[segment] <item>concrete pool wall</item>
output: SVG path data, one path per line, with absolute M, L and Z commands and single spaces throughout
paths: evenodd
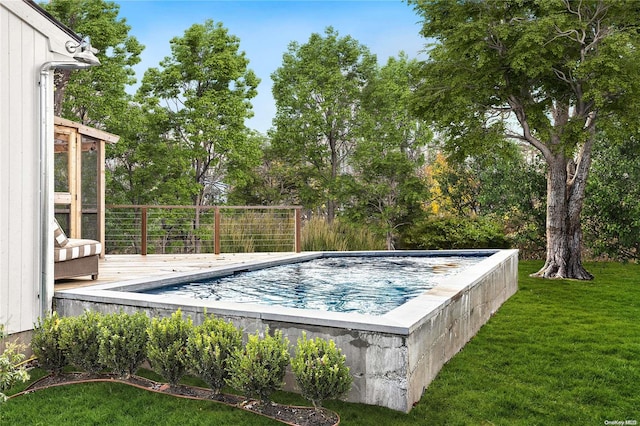
M 80 316 L 86 309 L 107 313 L 122 310 L 126 312 L 144 311 L 151 316 L 168 316 L 179 308 L 197 324 L 201 323 L 206 312 L 231 321 L 247 333 L 279 329 L 289 338 L 293 348 L 304 331 L 309 338 L 333 339 L 346 357 L 354 382 L 346 400 L 387 407 L 408 413 L 446 362 L 450 359 L 467 343 L 506 300 L 517 291 L 518 250 L 457 251 L 412 252 L 438 256 L 447 255 L 484 255 L 488 257 L 397 308 L 381 316 L 308 310 L 242 303 L 207 301 L 171 296 L 146 294 L 133 292 L 155 287 L 174 284 L 187 278 L 197 279 L 281 264 L 283 261 L 260 262 L 254 265 L 245 264 L 214 269 L 196 274 L 174 274 L 161 279 L 129 281 L 55 292 L 54 309 L 62 316 Z M 284 262 L 301 261 L 336 253 L 315 253 L 294 254 Z M 288 373 L 285 389 L 295 391 L 294 378 Z M 401 254 L 411 254 L 411 252 L 391 252 Z

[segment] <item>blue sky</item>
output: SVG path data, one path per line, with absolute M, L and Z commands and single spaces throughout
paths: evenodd
M 410 6 L 400 0 L 347 0 L 319 1 L 299 0 L 277 1 L 268 0 L 214 1 L 125 0 L 115 2 L 120 5 L 120 17 L 125 18 L 131 27 L 130 33 L 146 46 L 141 56 L 142 62 L 135 68 L 137 80 L 141 80 L 145 70 L 151 67 L 158 67 L 160 61 L 171 53 L 169 42 L 170 38 L 183 36 L 185 30 L 194 24 L 200 24 L 209 19 L 220 22 L 234 35 L 240 38 L 240 47 L 250 61 L 249 66 L 261 79 L 257 97 L 252 102 L 255 116 L 246 124 L 250 127 L 264 133 L 271 127 L 271 121 L 275 113 L 275 105 L 271 92 L 272 82 L 270 76 L 282 63 L 282 57 L 291 41 L 306 43 L 313 32 L 323 34 L 326 27 L 333 26 L 341 36 L 349 35 L 370 49 L 377 57 L 380 64 L 386 63 L 387 59 L 403 51 L 411 57 L 423 58 L 424 40 L 419 34 L 420 19 Z

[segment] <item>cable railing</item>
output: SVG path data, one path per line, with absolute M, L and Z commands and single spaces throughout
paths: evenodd
M 276 252 L 300 252 L 301 207 L 297 206 L 176 206 L 144 205 L 108 205 L 106 210 L 105 235 L 105 253 L 110 254 L 141 254 L 226 253 Z

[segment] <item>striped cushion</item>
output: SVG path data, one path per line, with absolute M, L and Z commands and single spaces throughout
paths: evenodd
M 54 232 L 55 247 L 62 248 L 60 247 L 65 247 L 68 243 L 68 239 L 66 235 L 60 226 L 57 220 L 57 219 L 54 218 L 54 222 L 53 226 Z
M 100 254 L 102 248 L 100 242 L 94 240 L 76 239 L 68 239 L 67 245 L 63 248 L 56 247 L 54 250 L 54 261 L 59 262 Z

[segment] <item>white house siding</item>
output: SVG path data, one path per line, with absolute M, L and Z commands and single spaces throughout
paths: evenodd
M 39 91 L 40 69 L 45 62 L 56 60 L 72 60 L 64 49 L 64 42 L 71 39 L 70 35 L 57 26 L 27 3 L 20 0 L 2 0 L 0 4 L 0 323 L 4 324 L 10 334 L 31 330 L 41 313 L 40 295 L 43 284 L 53 293 L 52 265 L 43 273 L 41 265 L 43 250 L 52 250 L 52 240 L 41 241 L 41 219 L 43 214 L 52 209 L 53 199 L 43 209 L 40 203 L 40 174 L 43 167 L 40 163 L 40 142 Z M 49 120 L 53 122 L 52 106 Z M 53 145 L 53 133 L 49 142 Z M 44 283 L 41 278 L 47 277 Z

